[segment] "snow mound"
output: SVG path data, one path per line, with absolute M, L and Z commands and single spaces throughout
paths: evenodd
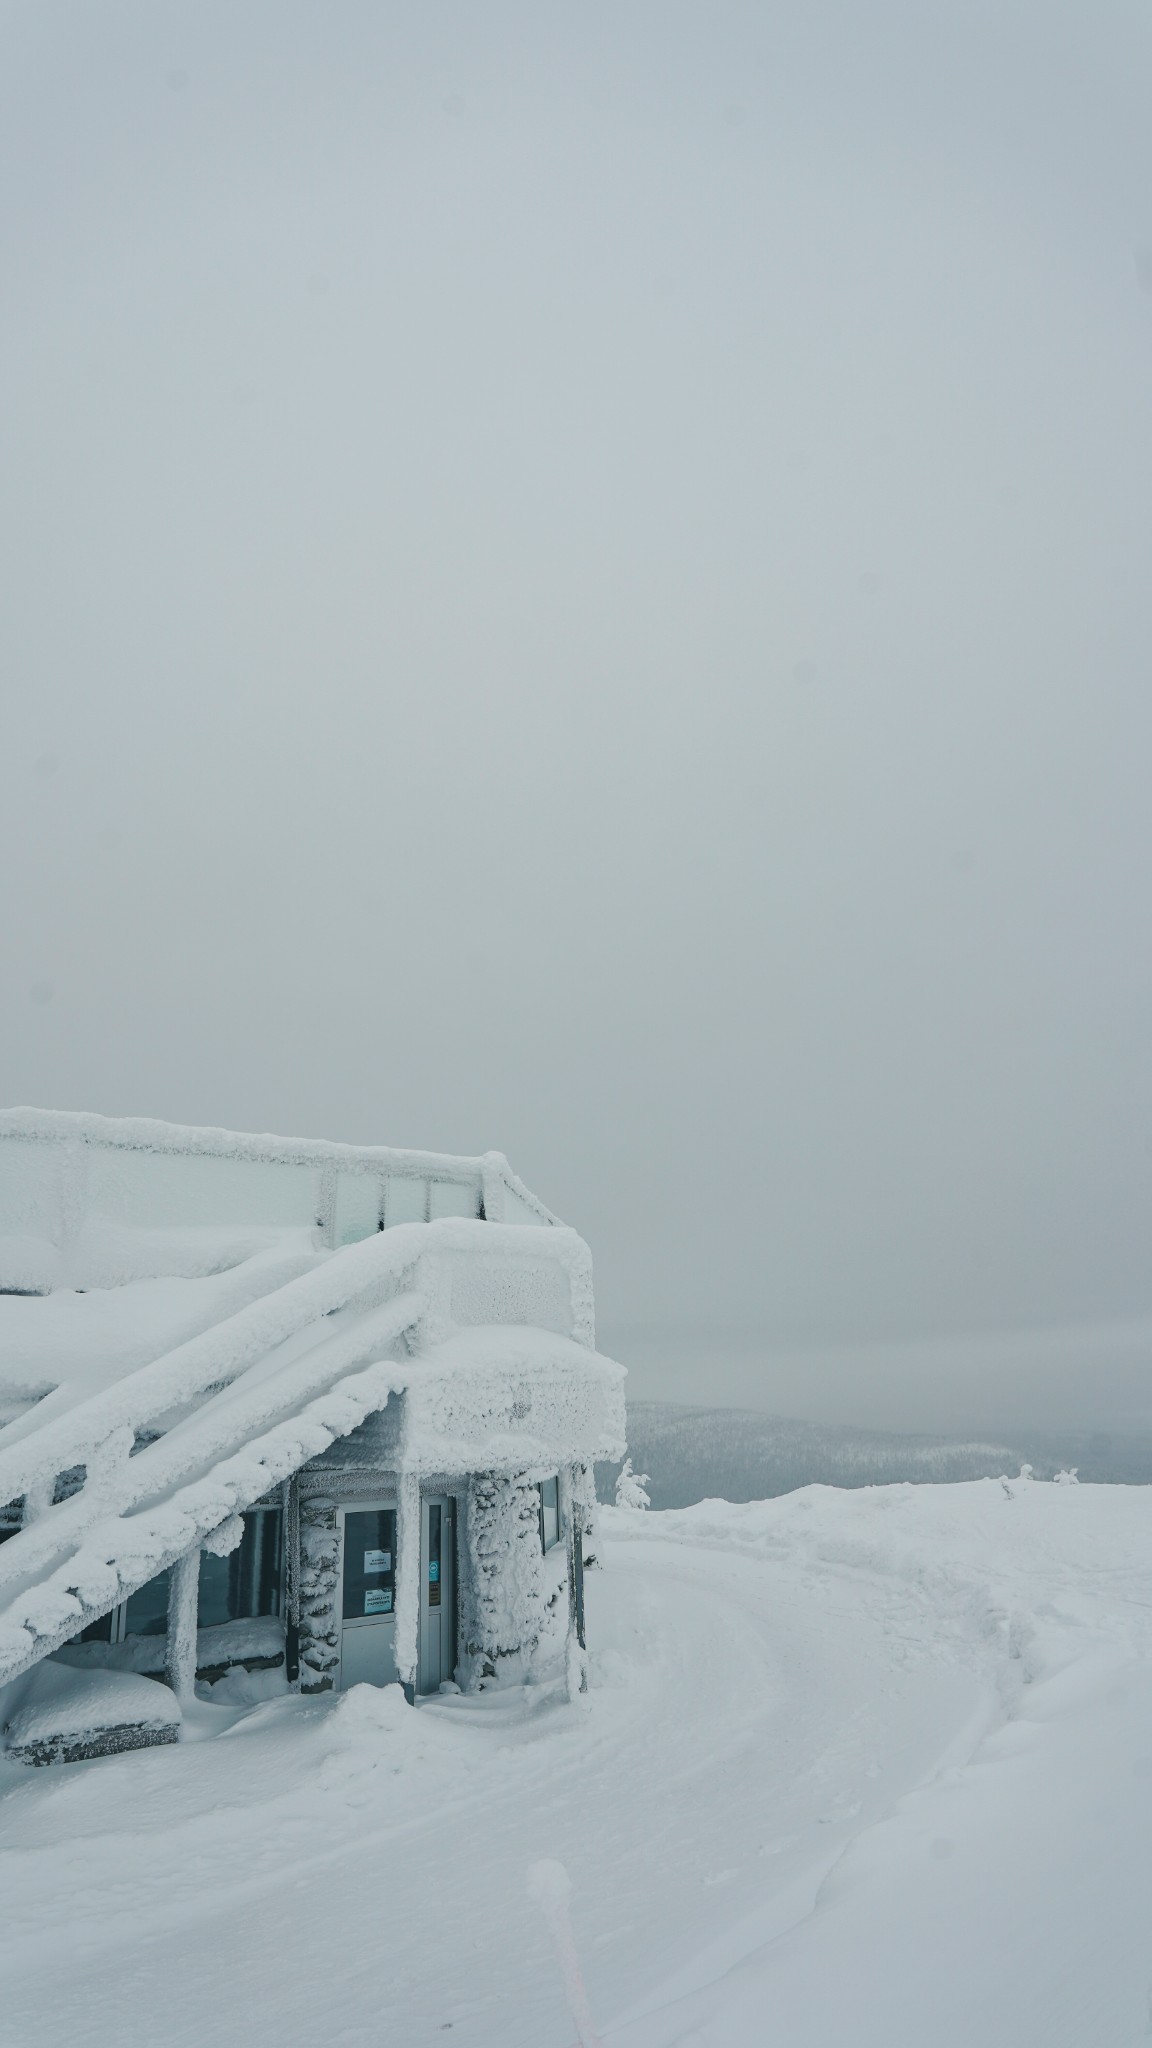
M 9 1689 L 12 1702 L 5 1721 L 6 1745 L 22 1762 L 72 1761 L 87 1756 L 178 1740 L 181 1718 L 180 1706 L 168 1687 L 133 1673 L 71 1668 L 48 1658 Z

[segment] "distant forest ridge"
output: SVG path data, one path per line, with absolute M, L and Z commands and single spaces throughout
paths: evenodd
M 737 1502 L 775 1497 L 812 1483 L 851 1487 L 907 1481 L 953 1482 L 1017 1472 L 1023 1463 L 1032 1464 L 1037 1478 L 1050 1479 L 1058 1469 L 1076 1467 L 1081 1481 L 1152 1484 L 1152 1435 L 1026 1431 L 991 1440 L 875 1431 L 775 1417 L 755 1410 L 637 1401 L 628 1403 L 628 1445 L 636 1472 L 647 1472 L 653 1508 L 677 1508 L 711 1497 Z M 597 1466 L 599 1498 L 612 1501 L 619 1465 Z

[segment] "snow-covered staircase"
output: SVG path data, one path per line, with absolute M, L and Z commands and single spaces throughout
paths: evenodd
M 381 1360 L 427 1312 L 427 1300 L 402 1284 L 424 1249 L 425 1227 L 412 1225 L 347 1248 L 121 1381 L 35 1427 L 32 1414 L 21 1418 L 19 1441 L 9 1444 L 0 1430 L 0 1501 L 24 1500 L 24 1526 L 0 1548 L 0 1685 L 18 1674 L 167 1567 L 232 1515 L 238 1514 L 382 1405 L 407 1373 Z M 82 1481 L 66 1499 L 56 1499 L 63 1474 Z

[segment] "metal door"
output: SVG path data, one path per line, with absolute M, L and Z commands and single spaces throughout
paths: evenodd
M 382 1686 L 399 1681 L 394 1652 L 396 1560 L 396 1509 L 391 1505 L 358 1503 L 342 1509 L 342 1614 L 340 1690 L 361 1682 Z
M 443 1681 L 452 1680 L 455 1663 L 455 1638 L 454 1561 L 455 1555 L 454 1502 L 448 1497 L 431 1496 L 421 1502 L 421 1582 L 419 1676 L 419 1692 L 435 1692 Z

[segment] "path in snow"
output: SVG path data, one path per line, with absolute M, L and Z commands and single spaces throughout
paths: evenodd
M 1152 1782 L 1127 1754 L 1145 1708 L 1152 1497 L 1139 1489 L 1024 1486 L 1012 1498 L 990 1483 L 841 1494 L 824 1488 L 745 1508 L 714 1503 L 667 1516 L 607 1515 L 606 1570 L 588 1577 L 595 1686 L 588 1705 L 566 1707 L 549 1688 L 406 1708 L 395 1689 L 315 1702 L 272 1700 L 208 1741 L 44 1773 L 5 1773 L 0 1818 L 0 1914 L 6 1933 L 2 1988 L 7 2037 L 25 2048 L 190 2048 L 212 2039 L 342 2044 L 455 2042 L 477 2048 L 565 2048 L 571 2037 L 548 1938 L 524 1886 L 531 1861 L 558 1855 L 572 1872 L 574 1925 L 593 2007 L 620 2048 L 761 2040 L 812 2048 L 843 2036 L 854 2042 L 1145 2042 L 1148 2007 L 1130 1930 L 1148 1892 Z M 1025 1949 L 1055 1927 L 1064 1948 L 1047 1981 L 1080 1986 L 1044 2003 L 1045 2031 L 1029 2033 L 1025 2000 L 1004 2032 L 995 2018 L 1013 1957 L 1000 1934 L 1015 1902 Z M 1136 1903 L 1105 1920 L 1066 1902 L 1086 1859 L 1099 1889 L 1116 1868 Z M 1098 1698 L 1112 1698 L 1113 1751 L 1103 1775 L 1088 1769 Z M 1083 2031 L 1091 1999 L 1112 2015 L 1104 2032 Z M 1106 1969 L 1114 2005 L 1101 2005 L 1092 1956 Z M 968 1987 L 967 2035 L 946 2030 Z M 958 1984 L 943 2002 L 938 1986 L 953 1957 Z M 1015 1899 L 1021 1869 L 1037 1903 Z M 205 1731 L 226 1717 L 205 1707 Z

